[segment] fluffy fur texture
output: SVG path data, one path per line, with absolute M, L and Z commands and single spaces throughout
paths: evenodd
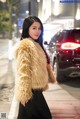
M 15 86 L 15 90 L 16 98 L 20 101 L 25 100 L 29 100 L 32 96 L 32 89 L 41 89 L 45 90 L 48 86 L 48 76 L 47 63 L 45 54 L 43 50 L 39 44 L 33 40 L 29 38 L 27 38 L 20 41 L 20 42 L 15 50 L 15 57 L 16 61 L 17 73 Z

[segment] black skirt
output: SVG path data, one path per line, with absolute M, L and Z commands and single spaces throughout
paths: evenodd
M 43 95 L 41 90 L 33 90 L 32 93 L 33 91 L 33 95 L 32 99 L 29 100 L 25 107 L 20 103 L 19 105 L 19 109 L 18 118 L 16 119 L 52 119 L 52 118 L 49 108 Z

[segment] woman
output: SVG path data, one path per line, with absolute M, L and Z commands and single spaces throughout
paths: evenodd
M 17 68 L 17 78 L 15 84 L 15 92 L 17 100 L 21 101 L 20 102 L 19 108 L 18 117 L 17 119 L 52 119 L 52 117 L 50 111 L 46 102 L 43 96 L 42 92 L 48 88 L 48 79 L 50 76 L 51 82 L 56 82 L 56 79 L 53 72 L 51 67 L 49 58 L 43 47 L 43 26 L 40 20 L 40 19 L 35 16 L 30 16 L 24 20 L 23 25 L 21 40 L 17 47 L 15 51 L 15 55 Z

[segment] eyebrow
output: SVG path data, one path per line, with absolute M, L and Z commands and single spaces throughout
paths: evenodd
M 34 27 L 38 27 L 36 26 L 31 26 Z
M 33 27 L 37 27 L 38 26 L 31 26 Z M 41 28 L 41 26 L 40 26 L 37 28 Z

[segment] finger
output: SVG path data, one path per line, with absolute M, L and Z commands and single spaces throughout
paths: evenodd
M 22 103 L 23 107 L 24 106 L 26 105 Z
M 27 100 L 26 103 L 28 102 Z
M 25 106 L 25 102 L 21 102 L 22 105 Z

